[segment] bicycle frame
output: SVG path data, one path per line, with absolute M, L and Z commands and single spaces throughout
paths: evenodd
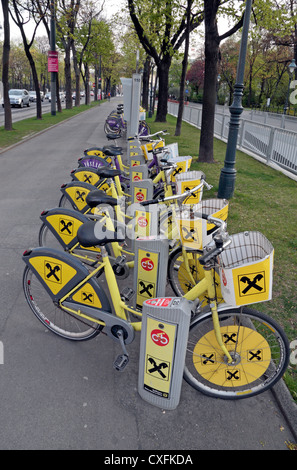
M 129 323 L 135 331 L 141 331 L 141 321 L 133 322 L 129 322 L 128 318 L 130 313 L 141 318 L 143 313 L 129 306 L 122 300 L 118 286 L 116 277 L 109 259 L 107 251 L 105 247 L 101 248 L 102 261 L 98 265 L 95 270 L 73 289 L 62 298 L 59 301 L 59 306 L 70 313 L 77 315 L 90 321 L 98 323 L 100 325 L 105 326 L 105 323 L 91 317 L 80 310 L 81 309 L 75 310 L 64 305 L 63 302 L 73 294 L 92 277 L 96 276 L 103 268 L 106 279 L 106 283 L 112 302 L 116 317 Z M 184 296 L 187 300 L 195 301 L 200 296 L 206 293 L 211 302 L 210 304 L 215 332 L 218 343 L 230 362 L 232 362 L 232 359 L 228 351 L 224 345 L 221 338 L 216 297 L 216 290 L 214 280 L 214 274 L 213 269 L 205 269 L 205 277 L 186 294 Z

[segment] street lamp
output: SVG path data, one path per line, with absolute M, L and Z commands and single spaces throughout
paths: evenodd
M 234 87 L 233 102 L 230 108 L 230 118 L 228 138 L 227 147 L 225 157 L 224 166 L 221 171 L 217 198 L 228 199 L 233 196 L 236 176 L 235 163 L 238 133 L 240 124 L 240 116 L 243 110 L 242 104 L 242 100 L 244 85 L 244 74 L 247 49 L 249 24 L 252 4 L 252 0 L 246 0 L 246 4 L 244 16 L 242 35 L 238 64 L 236 82 Z
M 290 63 L 288 67 L 289 73 L 289 81 L 287 93 L 286 98 L 286 100 L 284 108 L 284 113 L 282 114 L 287 114 L 289 100 L 289 96 L 290 86 L 292 78 L 293 73 L 297 66 L 296 67 L 295 59 L 293 59 L 291 63 Z

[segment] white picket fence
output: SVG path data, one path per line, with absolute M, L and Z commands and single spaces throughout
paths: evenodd
M 241 118 L 238 139 L 238 149 L 246 151 L 259 157 L 268 164 L 273 163 L 281 167 L 293 175 L 297 175 L 297 132 L 259 122 L 256 120 Z M 214 134 L 216 138 L 226 141 L 228 136 L 230 113 L 228 108 L 218 107 L 215 114 Z M 183 120 L 198 128 L 201 128 L 202 112 L 202 107 L 189 104 L 184 107 Z M 168 113 L 177 117 L 178 109 L 178 103 L 168 101 Z M 253 118 L 253 112 L 249 115 Z M 296 121 L 296 131 L 297 129 L 297 119 Z

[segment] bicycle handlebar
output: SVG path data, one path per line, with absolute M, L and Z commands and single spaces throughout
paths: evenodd
M 144 201 L 140 203 L 142 206 L 146 206 L 152 204 L 158 204 L 164 202 L 166 202 L 172 200 L 186 199 L 186 198 L 191 196 L 194 193 L 199 190 L 205 185 L 208 190 L 212 188 L 212 186 L 208 184 L 205 180 L 202 180 L 202 182 L 194 188 L 190 189 L 179 195 L 177 195 L 155 199 Z
M 136 139 L 143 140 L 148 140 L 148 141 L 153 137 L 160 134 L 162 135 L 166 135 L 170 134 L 166 131 L 168 130 L 162 130 L 153 134 L 145 135 L 147 136 L 142 136 L 137 134 L 134 136 L 127 139 L 128 141 Z

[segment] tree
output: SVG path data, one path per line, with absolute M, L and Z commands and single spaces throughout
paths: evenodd
M 204 80 L 204 71 L 205 63 L 204 58 L 197 58 L 191 65 L 186 75 L 186 79 L 190 84 L 196 95 L 198 95 L 199 91 L 199 89 L 203 86 Z
M 9 17 L 8 0 L 1 0 L 2 4 L 3 15 L 4 23 L 4 39 L 2 61 L 3 66 L 2 71 L 3 92 L 5 120 L 4 125 L 5 130 L 10 131 L 12 130 L 12 120 L 10 103 L 9 98 L 9 83 L 8 79 L 9 75 L 9 66 L 10 44 L 10 34 Z
M 10 9 L 10 14 L 13 20 L 20 30 L 24 47 L 25 53 L 28 59 L 31 68 L 35 91 L 36 91 L 37 102 L 36 105 L 36 115 L 37 119 L 42 119 L 42 112 L 40 90 L 38 76 L 34 59 L 30 49 L 32 48 L 34 41 L 37 29 L 42 19 L 40 10 L 36 9 L 34 2 L 22 2 L 22 0 L 12 0 L 12 7 L 14 7 Z M 25 25 L 29 23 L 32 18 L 34 20 L 35 24 L 31 38 L 31 40 L 28 40 L 25 30 Z
M 229 31 L 222 35 L 219 35 L 217 23 L 217 17 L 221 4 L 225 7 L 229 0 L 204 0 L 204 15 L 205 37 L 205 69 L 204 86 L 203 101 L 202 118 L 200 142 L 198 161 L 210 163 L 214 161 L 213 154 L 214 115 L 215 111 L 218 68 L 219 54 L 220 56 L 219 48 L 221 41 L 235 33 L 243 25 L 243 15 L 240 19 Z
M 159 82 L 158 104 L 156 118 L 156 122 L 166 122 L 168 90 L 168 81 L 169 71 L 173 55 L 177 52 L 183 43 L 186 37 L 187 16 L 184 7 L 184 2 L 171 0 L 154 0 L 148 4 L 145 0 L 128 0 L 128 5 L 130 16 L 140 41 L 146 53 L 153 58 L 156 65 Z M 203 11 L 199 10 L 199 2 L 195 13 L 191 12 L 190 24 L 189 28 L 190 32 L 202 23 L 203 19 Z
M 58 7 L 56 10 L 56 27 L 58 35 L 58 38 L 62 45 L 65 53 L 64 59 L 65 75 L 66 106 L 66 109 L 72 109 L 71 65 L 71 52 L 74 40 L 77 17 L 80 6 L 81 0 L 58 0 Z
M 175 132 L 175 136 L 179 136 L 181 132 L 182 119 L 184 106 L 185 79 L 187 70 L 188 60 L 189 49 L 190 33 L 190 25 L 191 11 L 193 0 L 187 0 L 186 13 L 186 17 L 185 40 L 185 47 L 183 60 L 182 67 L 182 71 L 180 83 L 179 106 Z

